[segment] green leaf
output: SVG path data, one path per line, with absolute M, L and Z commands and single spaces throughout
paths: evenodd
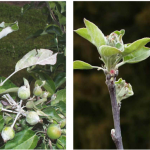
M 73 64 L 73 69 L 94 69 L 92 68 L 94 67 L 89 64 L 85 62 L 81 61 L 74 61 Z
M 74 31 L 81 36 L 93 44 L 94 44 L 94 42 L 92 43 L 92 41 L 91 37 L 88 32 L 87 28 L 81 28 Z
M 54 106 L 57 106 L 58 107 L 60 112 L 64 114 L 66 117 L 66 103 L 65 103 L 62 101 L 61 101 Z
M 118 49 L 117 48 L 105 45 L 101 46 L 99 49 L 98 47 L 98 52 L 100 53 L 101 57 L 105 56 L 103 57 L 109 57 L 114 56 L 118 54 L 121 54 L 121 51 Z
M 133 95 L 134 94 L 132 88 L 132 86 L 128 83 L 126 83 L 124 79 L 123 81 L 121 77 L 119 80 L 115 82 L 116 91 L 116 95 L 117 101 L 118 103 L 122 101 L 121 100 L 125 99 Z
M 84 18 L 84 22 L 88 32 L 91 37 L 92 43 L 98 48 L 101 46 L 106 44 L 106 40 L 104 35 L 101 31 L 96 25 L 89 21 L 85 19 Z
M 62 89 L 64 90 L 57 91 L 56 94 L 56 99 L 51 102 L 52 107 L 53 106 L 57 103 L 61 101 L 66 102 L 66 89 Z
M 122 56 L 121 51 L 114 47 L 104 45 L 102 46 L 98 49 L 98 51 L 100 54 L 102 58 L 102 60 L 104 63 L 108 71 L 112 70 L 110 69 L 115 69 L 116 64 L 122 59 Z
M 7 80 L 5 84 L 6 85 L 0 86 L 0 94 L 2 94 L 12 92 L 17 92 L 18 91 L 18 87 L 9 80 Z M 0 77 L 0 82 L 2 79 L 2 81 L 6 79 L 5 77 Z
M 61 9 L 61 13 L 65 12 L 66 10 L 66 2 L 64 1 L 58 1 L 59 5 L 60 3 Z
M 49 116 L 50 119 L 53 119 L 57 121 L 58 122 L 60 122 L 62 119 L 57 113 L 55 109 L 50 106 L 42 110 L 45 114 Z
M 140 49 L 144 46 L 149 42 L 150 42 L 150 38 L 144 38 L 140 39 L 130 44 L 126 44 L 125 47 L 125 48 L 122 54 L 124 55 L 122 56 L 125 56 L 131 53 Z
M 45 30 L 45 32 L 50 33 L 55 33 L 57 36 L 61 36 L 62 35 L 62 31 L 58 25 L 48 25 Z
M 134 51 L 130 54 L 126 56 L 123 58 L 123 62 L 128 63 L 136 63 L 142 61 L 146 59 L 150 56 L 150 48 L 146 47 L 143 47 L 139 49 L 135 51 Z
M 3 129 L 4 127 L 4 121 L 3 116 L 4 115 L 0 114 L 0 134 Z
M 57 144 L 56 145 L 58 146 L 60 145 L 64 148 L 62 149 L 66 149 L 66 136 L 62 135 L 61 137 L 57 139 Z
M 34 131 L 28 129 L 21 131 L 22 132 L 18 132 L 15 136 L 13 140 L 12 138 L 12 140 L 7 142 L 5 146 L 5 149 L 33 149 L 37 146 L 38 138 L 36 134 L 35 135 Z
M 39 77 L 41 81 L 45 81 L 45 83 L 43 87 L 49 92 L 50 92 L 51 96 L 55 91 L 56 89 L 54 81 L 50 78 L 50 76 L 44 73 L 38 73 Z
M 56 89 L 62 85 L 64 82 L 65 84 L 66 78 L 66 73 L 62 72 L 63 73 L 59 73 L 54 79 Z
M 48 34 L 48 33 L 43 30 L 44 29 L 39 29 L 39 30 L 32 34 L 27 37 L 26 39 L 35 38 L 39 37 L 40 36 Z
M 35 49 L 31 51 L 26 54 L 23 58 L 18 61 L 15 67 L 15 71 L 5 80 L 0 84 L 1 85 L 3 85 L 12 75 L 21 70 L 28 67 L 35 65 L 44 65 L 48 64 L 52 65 L 56 64 L 57 58 L 57 53 L 53 54 L 53 51 L 45 49 L 41 49 L 37 50 Z

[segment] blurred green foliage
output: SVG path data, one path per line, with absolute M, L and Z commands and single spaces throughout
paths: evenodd
M 0 40 L 0 65 L 1 63 L 0 70 L 0 74 L 5 77 L 12 73 L 14 71 L 14 67 L 17 61 L 25 55 L 25 54 L 33 49 L 38 48 L 47 48 L 50 44 L 51 36 L 49 35 L 39 36 L 38 38 L 26 40 L 27 37 L 31 34 L 32 34 L 38 30 L 44 28 L 47 22 L 47 15 L 43 15 L 41 11 L 41 9 L 36 9 L 36 8 L 29 10 L 23 15 L 21 15 L 21 8 L 20 6 L 5 4 L 7 3 L 0 3 L 0 23 L 4 21 L 5 22 L 13 22 L 18 21 L 19 29 L 18 31 L 5 37 Z M 14 76 L 12 78 L 13 82 L 18 85 L 18 80 L 22 80 L 22 76 L 27 77 L 26 70 L 22 70 Z
M 108 149 L 115 148 L 115 145 L 112 140 L 110 134 L 111 129 L 114 127 L 113 122 L 111 106 L 108 90 L 105 84 L 105 76 L 102 71 L 90 70 L 80 71 L 82 70 L 75 70 L 74 73 L 74 149 Z M 136 40 L 145 37 L 150 37 L 150 2 L 74 2 L 74 30 L 85 27 L 83 20 L 84 17 L 97 25 L 105 35 L 107 35 L 116 30 L 125 29 L 125 34 L 123 38 L 124 43 L 131 43 Z M 121 125 L 124 148 L 129 149 L 150 149 L 150 91 L 150 82 L 149 78 L 150 74 L 150 57 L 146 60 L 136 64 L 127 64 L 119 68 L 119 74 L 118 78 L 122 78 L 132 85 L 134 93 L 132 97 L 122 101 L 121 112 Z M 103 64 L 99 59 L 99 55 L 97 49 L 92 44 L 75 33 L 74 34 L 74 60 L 82 60 L 94 66 L 100 66 Z M 147 44 L 148 48 L 150 44 Z

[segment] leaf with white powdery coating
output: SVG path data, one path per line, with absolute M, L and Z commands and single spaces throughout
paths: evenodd
M 125 44 L 124 50 L 122 54 L 124 55 L 122 56 L 125 56 L 135 51 L 137 51 L 143 47 L 149 42 L 150 42 L 150 38 L 143 38 L 141 39 L 140 39 L 130 44 Z
M 150 56 L 150 48 L 146 47 L 142 47 L 141 49 L 135 51 L 128 55 L 123 58 L 123 62 L 128 63 L 137 63 L 146 59 Z
M 93 44 L 95 43 L 92 43 L 92 41 L 91 37 L 88 32 L 87 28 L 81 28 L 74 31 L 76 32 L 76 33 L 80 35 L 80 36 L 84 38 Z
M 85 62 L 81 61 L 74 61 L 73 64 L 73 69 L 93 69 L 93 67 L 89 64 Z
M 45 49 L 41 49 L 37 50 L 35 49 L 31 51 L 26 54 L 23 58 L 18 61 L 15 67 L 15 71 L 0 84 L 1 87 L 12 75 L 21 70 L 28 67 L 35 65 L 44 65 L 48 64 L 52 65 L 56 64 L 57 59 L 57 55 L 58 53 L 53 54 L 53 51 Z
M 84 22 L 88 32 L 91 37 L 92 43 L 98 48 L 101 46 L 106 44 L 106 40 L 104 35 L 100 29 L 93 23 L 85 19 L 84 18 Z

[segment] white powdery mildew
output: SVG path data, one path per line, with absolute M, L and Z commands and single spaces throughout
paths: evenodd
M 10 28 L 12 27 L 7 27 L 1 31 L 0 34 L 0 39 L 3 38 L 3 37 L 8 35 L 10 33 L 14 31 Z

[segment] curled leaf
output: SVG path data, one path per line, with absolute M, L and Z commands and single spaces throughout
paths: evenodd
M 125 99 L 133 95 L 134 94 L 132 88 L 131 84 L 124 82 L 126 81 L 121 79 L 123 78 L 120 78 L 119 80 L 115 82 L 116 90 L 116 95 L 117 101 L 118 103 L 122 101 L 121 100 Z

